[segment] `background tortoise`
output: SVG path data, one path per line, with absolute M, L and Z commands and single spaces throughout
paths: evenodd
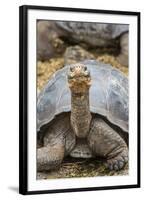
M 91 60 L 78 64 L 68 65 L 54 74 L 49 81 L 38 97 L 37 104 L 37 126 L 38 142 L 42 142 L 42 146 L 37 149 L 37 166 L 39 171 L 53 169 L 60 165 L 65 156 L 69 155 L 75 157 L 89 158 L 92 157 L 100 157 L 104 159 L 107 167 L 111 170 L 118 170 L 124 167 L 124 166 L 128 161 L 128 148 L 126 143 L 128 143 L 128 80 L 123 74 L 109 65 L 102 64 Z
M 41 60 L 45 60 L 57 55 L 65 51 L 66 47 L 70 45 L 74 45 L 78 44 L 82 46 L 87 49 L 92 49 L 95 51 L 97 48 L 104 47 L 114 48 L 116 53 L 120 55 L 117 58 L 121 64 L 126 65 L 128 65 L 128 25 L 126 24 L 115 24 L 93 23 L 81 22 L 59 21 L 54 22 L 46 21 L 38 21 L 37 27 L 38 33 L 37 37 L 38 51 L 38 59 Z

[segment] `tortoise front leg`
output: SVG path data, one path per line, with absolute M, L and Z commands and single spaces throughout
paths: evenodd
M 65 149 L 63 143 L 61 142 L 62 143 L 57 143 L 52 145 L 48 145 L 37 149 L 37 170 L 40 171 L 51 170 L 57 168 L 62 163 L 64 156 Z
M 88 138 L 88 142 L 90 147 L 95 155 L 98 156 L 105 158 L 106 162 L 105 163 L 106 167 L 107 167 L 111 170 L 119 170 L 123 168 L 128 161 L 128 148 L 125 142 L 116 131 L 115 131 L 104 121 L 102 119 L 94 118 L 91 124 L 90 132 L 89 133 Z

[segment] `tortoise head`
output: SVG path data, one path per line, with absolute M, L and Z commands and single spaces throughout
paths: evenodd
M 68 80 L 69 86 L 72 92 L 77 93 L 83 93 L 87 92 L 91 84 L 91 81 L 90 72 L 88 71 L 86 66 L 82 64 L 77 64 L 75 65 L 70 67 L 68 74 Z

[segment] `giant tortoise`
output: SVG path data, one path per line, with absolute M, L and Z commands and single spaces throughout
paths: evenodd
M 68 65 L 56 72 L 50 79 L 38 96 L 37 103 L 37 137 L 38 142 L 41 146 L 37 149 L 37 167 L 38 171 L 48 170 L 52 170 L 60 166 L 66 156 L 70 156 L 80 158 L 87 158 L 102 159 L 109 170 L 119 170 L 123 168 L 128 161 L 128 115 L 129 111 L 128 102 L 128 78 L 119 71 L 110 65 L 101 63 L 94 60 L 87 60 L 80 63 Z

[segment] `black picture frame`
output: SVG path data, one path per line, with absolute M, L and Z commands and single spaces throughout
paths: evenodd
M 41 194 L 48 193 L 71 192 L 87 191 L 102 190 L 115 189 L 134 188 L 140 188 L 140 12 L 122 11 L 105 10 L 87 9 L 77 8 L 55 7 L 38 6 L 30 5 L 24 5 L 19 7 L 19 194 Z M 28 124 L 28 83 L 28 68 L 28 57 L 27 53 L 28 49 L 28 10 L 45 10 L 49 11 L 77 12 L 90 13 L 113 14 L 135 16 L 137 17 L 137 50 L 138 48 L 137 55 L 137 75 L 138 73 L 137 80 L 137 99 L 138 103 L 137 108 L 137 120 L 138 126 L 136 135 L 138 143 L 137 144 L 137 184 L 129 185 L 110 186 L 98 187 L 82 188 L 47 190 L 28 191 L 28 170 L 27 166 L 28 162 L 28 130 L 27 132 Z

